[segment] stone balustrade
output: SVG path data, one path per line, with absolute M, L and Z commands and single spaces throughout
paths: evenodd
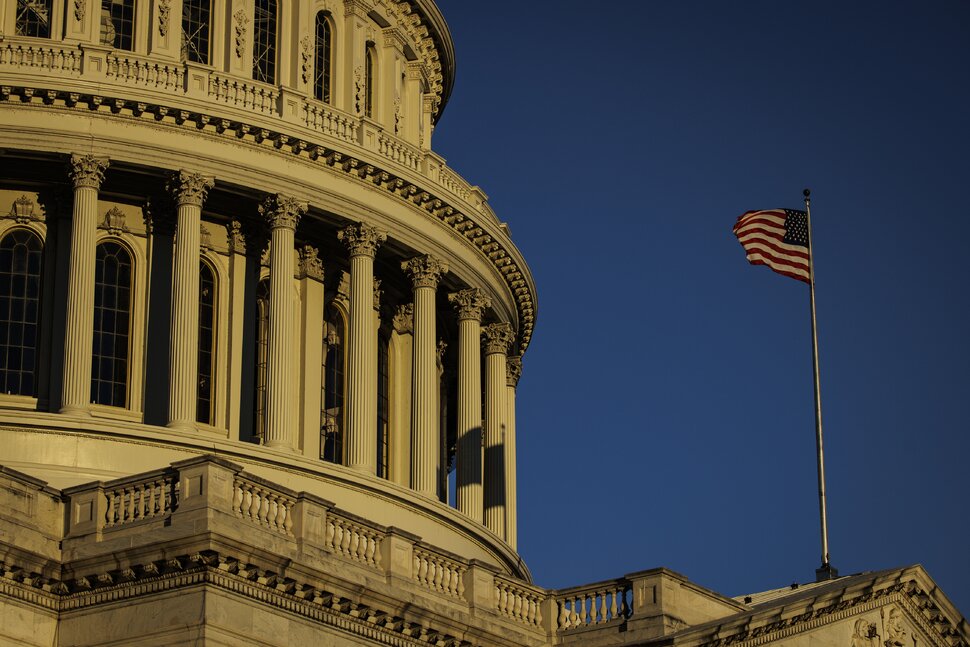
M 293 536 L 293 511 L 295 504 L 295 499 L 277 489 L 263 485 L 253 480 L 237 475 L 234 480 L 233 489 L 232 511 L 234 515 L 275 532 L 290 536 Z
M 495 581 L 496 611 L 502 615 L 518 623 L 537 628 L 542 626 L 541 604 L 546 595 L 543 590 L 506 577 L 496 576 Z
M 381 566 L 380 544 L 384 537 L 384 533 L 361 522 L 356 522 L 347 517 L 331 512 L 327 518 L 325 547 L 333 552 L 353 561 L 377 568 Z
M 106 513 L 104 519 L 104 527 L 109 528 L 169 515 L 178 506 L 179 486 L 176 475 L 169 473 L 155 476 L 148 479 L 122 482 L 104 491 Z
M 464 599 L 464 575 L 467 570 L 467 565 L 444 556 L 434 551 L 415 547 L 413 554 L 413 569 L 412 576 L 416 582 L 431 590 L 456 599 Z
M 608 623 L 622 622 L 629 618 L 632 612 L 631 598 L 632 594 L 632 583 L 624 579 L 616 580 L 558 591 L 555 597 L 556 622 L 555 629 L 561 631 Z

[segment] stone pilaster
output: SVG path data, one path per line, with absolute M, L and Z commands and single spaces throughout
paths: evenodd
M 169 185 L 177 210 L 176 235 L 173 267 L 170 336 L 171 342 L 169 360 L 169 405 L 167 426 L 189 430 L 195 428 L 196 418 L 198 367 L 199 277 L 201 210 L 208 190 L 213 186 L 214 179 L 198 174 L 190 173 L 183 170 L 170 179 Z
M 347 392 L 345 399 L 347 427 L 345 453 L 347 466 L 369 474 L 376 474 L 377 390 L 377 340 L 374 322 L 374 282 L 373 267 L 377 250 L 387 236 L 368 223 L 358 223 L 338 232 L 338 237 L 348 248 L 351 266 L 349 319 Z
M 97 206 L 99 189 L 109 162 L 106 158 L 99 158 L 89 155 L 72 155 L 69 167 L 69 173 L 74 186 L 71 242 L 69 266 L 67 305 L 65 324 L 65 336 L 61 412 L 76 414 L 86 412 L 91 394 L 91 376 L 95 266 L 95 245 L 97 225 Z
M 506 418 L 505 454 L 506 468 L 505 478 L 506 502 L 506 541 L 515 550 L 517 546 L 517 488 L 516 453 L 515 402 L 517 385 L 521 375 L 522 367 L 521 356 L 509 356 L 507 360 L 506 383 L 506 403 L 507 407 Z
M 266 388 L 266 408 L 264 437 L 267 446 L 291 450 L 295 448 L 296 419 L 292 402 L 293 388 L 290 365 L 296 355 L 294 343 L 294 311 L 291 295 L 294 272 L 294 232 L 301 216 L 306 212 L 308 204 L 278 193 L 268 198 L 260 207 L 260 212 L 266 220 L 271 230 L 270 247 L 270 305 L 268 327 Z
M 402 263 L 402 268 L 412 279 L 414 291 L 414 324 L 411 435 L 412 442 L 411 485 L 414 490 L 429 497 L 437 498 L 440 463 L 439 432 L 437 398 L 438 385 L 436 361 L 437 354 L 435 325 L 436 313 L 436 291 L 441 275 L 448 271 L 447 264 L 427 254 Z
M 507 497 L 505 475 L 507 468 L 505 454 L 507 423 L 506 416 L 507 412 L 506 393 L 507 354 L 514 338 L 511 326 L 506 323 L 495 323 L 484 327 L 483 332 L 484 339 L 486 392 L 484 472 L 484 517 L 486 527 L 502 539 L 507 539 L 506 522 L 506 503 Z
M 457 507 L 465 515 L 479 523 L 484 523 L 482 483 L 482 415 L 481 364 L 481 322 L 485 309 L 491 305 L 490 298 L 480 289 L 472 288 L 450 294 L 448 298 L 458 311 L 459 329 L 459 367 L 457 413 L 458 426 L 457 435 L 457 464 L 456 485 Z

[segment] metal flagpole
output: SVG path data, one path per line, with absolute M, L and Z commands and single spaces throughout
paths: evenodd
M 808 260 L 810 295 L 810 303 L 814 380 L 818 489 L 821 530 L 822 562 L 820 568 L 816 569 L 816 581 L 822 581 L 832 579 L 838 576 L 837 570 L 831 565 L 828 544 L 828 532 L 826 508 L 824 466 L 824 460 L 820 387 L 816 314 L 814 272 L 814 261 L 810 207 L 810 189 L 803 190 L 806 213 L 806 219 L 808 243 Z

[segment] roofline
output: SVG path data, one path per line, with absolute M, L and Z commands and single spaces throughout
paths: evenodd
M 450 97 L 454 84 L 456 66 L 454 45 L 450 30 L 440 10 L 433 0 L 411 0 L 412 4 L 416 8 L 428 24 L 430 33 L 438 50 L 442 66 L 442 74 L 443 78 L 441 103 L 435 119 L 435 124 L 439 120 Z

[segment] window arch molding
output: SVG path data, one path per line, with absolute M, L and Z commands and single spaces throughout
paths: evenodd
M 128 253 L 132 265 L 130 286 L 128 348 L 128 377 L 126 407 L 105 406 L 93 404 L 91 410 L 93 414 L 108 417 L 116 417 L 132 420 L 141 420 L 144 405 L 143 398 L 145 379 L 145 355 L 144 350 L 146 323 L 148 265 L 144 239 L 128 233 L 117 233 L 99 229 L 95 242 L 95 250 L 105 243 L 114 243 L 119 245 Z M 105 208 L 103 202 L 98 209 Z

